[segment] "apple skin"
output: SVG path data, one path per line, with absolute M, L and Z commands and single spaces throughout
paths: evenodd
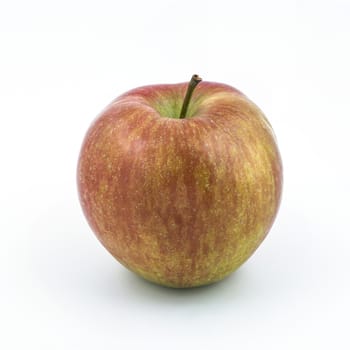
M 80 152 L 77 174 L 78 189 L 82 208 L 92 229 L 102 244 L 121 264 L 146 279 L 161 285 L 178 288 L 194 287 L 213 283 L 226 277 L 250 257 L 266 236 L 272 225 L 279 207 L 282 187 L 282 163 L 272 128 L 260 109 L 237 89 L 221 83 L 201 82 L 195 90 L 185 119 L 178 119 L 188 83 L 146 86 L 129 91 L 112 102 L 94 121 L 87 132 Z

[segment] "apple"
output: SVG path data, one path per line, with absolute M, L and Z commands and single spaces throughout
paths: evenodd
M 282 168 L 281 159 L 272 127 L 260 109 L 242 93 L 233 87 L 220 83 L 202 81 L 195 74 L 189 83 L 154 85 L 136 88 L 122 95 L 109 104 L 91 125 L 84 139 L 78 162 L 77 177 L 79 195 L 82 208 L 89 224 L 104 247 L 124 266 L 146 279 L 161 285 L 178 288 L 194 287 L 213 283 L 226 277 L 250 257 L 264 239 L 272 225 L 279 207 L 282 187 Z

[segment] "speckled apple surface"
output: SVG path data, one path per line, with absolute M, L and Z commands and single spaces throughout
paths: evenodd
M 185 119 L 178 118 L 188 83 L 146 86 L 132 90 L 113 101 L 96 119 L 89 128 L 83 143 L 78 163 L 77 180 L 81 204 L 86 217 L 95 234 L 108 251 L 122 264 L 142 277 L 162 285 L 181 288 L 205 285 L 221 280 L 235 270 L 248 259 L 264 239 L 272 225 L 280 203 L 282 184 L 282 164 L 272 127 L 259 108 L 239 91 L 227 85 L 203 81 L 195 90 Z

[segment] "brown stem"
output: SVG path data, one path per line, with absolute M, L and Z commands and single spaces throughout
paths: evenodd
M 186 116 L 188 108 L 192 94 L 195 88 L 202 80 L 197 74 L 193 75 L 189 83 L 187 90 L 182 107 L 180 115 L 180 119 L 186 118 Z

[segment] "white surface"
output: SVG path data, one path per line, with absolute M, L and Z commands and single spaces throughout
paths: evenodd
M 0 2 L 0 155 L 1 159 L 0 232 L 0 349 L 345 349 L 349 348 L 350 283 L 349 278 L 350 254 L 349 199 L 350 69 L 350 3 L 344 0 L 320 1 L 179 1 L 19 1 Z M 187 81 L 194 72 L 200 74 L 204 79 L 228 83 L 242 90 L 264 110 L 276 132 L 284 162 L 285 182 L 282 206 L 272 231 L 253 257 L 229 279 L 210 287 L 183 291 L 161 288 L 137 278 L 118 264 L 99 244 L 86 223 L 77 200 L 75 173 L 78 154 L 84 134 L 91 121 L 110 100 L 131 88 L 145 84 Z

